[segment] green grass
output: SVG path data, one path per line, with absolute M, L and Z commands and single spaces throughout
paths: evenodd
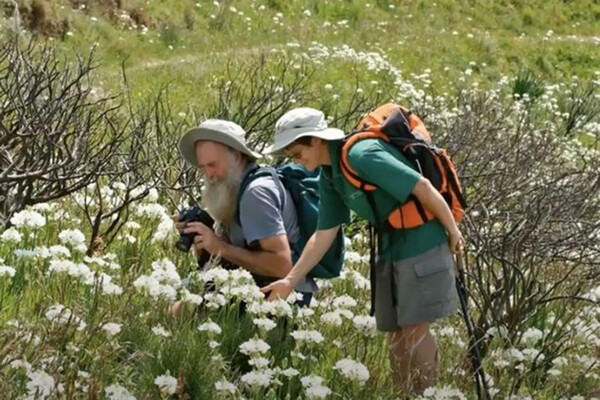
M 145 15 L 150 24 L 147 34 L 141 34 L 140 28 L 132 29 L 118 17 L 109 19 L 97 9 L 75 10 L 66 2 L 52 1 L 57 20 L 67 18 L 72 36 L 56 39 L 66 51 L 86 52 L 94 42 L 98 43 L 98 60 L 102 63 L 97 77 L 104 87 L 113 90 L 120 89 L 118 77 L 121 62 L 125 63 L 130 83 L 136 93 L 151 93 L 162 84 L 170 83 L 181 103 L 190 102 L 200 105 L 211 73 L 219 75 L 226 60 L 244 60 L 261 51 L 285 47 L 287 43 L 299 43 L 304 48 L 314 41 L 329 47 L 347 45 L 358 51 L 375 52 L 387 56 L 390 63 L 407 75 L 430 70 L 434 86 L 442 86 L 449 81 L 455 81 L 471 62 L 477 63 L 476 76 L 482 82 L 496 81 L 503 75 L 513 76 L 525 67 L 548 81 L 561 81 L 575 75 L 583 79 L 592 79 L 599 63 L 598 55 L 597 22 L 600 17 L 600 4 L 592 0 L 562 1 L 475 1 L 457 0 L 393 2 L 389 1 L 343 0 L 321 1 L 220 1 L 218 7 L 209 1 L 123 1 L 123 10 Z M 354 79 L 350 70 L 330 71 L 324 76 L 334 83 Z M 278 13 L 284 14 L 277 24 L 273 19 Z M 343 20 L 348 21 L 345 28 L 337 24 Z M 310 17 L 303 13 L 310 10 Z

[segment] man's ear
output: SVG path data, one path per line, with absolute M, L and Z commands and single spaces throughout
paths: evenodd
M 235 156 L 236 163 L 241 164 L 245 157 L 241 152 L 237 151 L 234 152 L 234 158 Z

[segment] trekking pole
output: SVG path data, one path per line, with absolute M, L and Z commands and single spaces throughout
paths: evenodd
M 464 261 L 462 253 L 456 254 L 456 287 L 461 305 L 462 313 L 466 324 L 469 337 L 469 350 L 475 381 L 478 400 L 491 400 L 489 389 L 482 363 L 482 357 L 478 342 L 476 337 L 474 324 L 468 308 L 468 292 L 466 288 L 464 276 L 465 276 Z

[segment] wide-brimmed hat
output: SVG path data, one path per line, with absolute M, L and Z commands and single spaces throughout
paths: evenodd
M 329 128 L 323 112 L 312 108 L 303 107 L 291 110 L 278 119 L 275 126 L 275 137 L 273 145 L 263 151 L 267 154 L 279 152 L 299 138 L 307 136 L 312 136 L 327 140 L 338 140 L 344 138 L 344 131 L 334 128 Z
M 247 147 L 245 138 L 246 134 L 245 130 L 234 122 L 217 119 L 208 119 L 195 128 L 188 130 L 181 138 L 178 145 L 179 150 L 183 158 L 190 164 L 196 167 L 198 166 L 196 158 L 195 145 L 197 141 L 204 140 L 218 142 L 244 154 L 253 159 L 262 158 L 261 154 L 253 151 Z

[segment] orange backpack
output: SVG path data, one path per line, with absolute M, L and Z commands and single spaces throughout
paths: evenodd
M 432 142 L 431 137 L 420 118 L 404 107 L 392 103 L 388 103 L 377 108 L 361 120 L 356 129 L 345 138 L 340 160 L 342 173 L 353 186 L 369 193 L 377 189 L 376 186 L 360 178 L 348 162 L 348 153 L 351 147 L 360 140 L 376 138 L 383 140 L 395 146 L 407 157 L 424 177 L 428 179 L 441 194 L 448 205 L 456 222 L 460 222 L 463 216 L 466 205 L 455 168 L 446 151 L 435 146 Z M 433 214 L 423 206 L 416 196 L 411 195 L 408 201 L 392 211 L 387 218 L 388 225 L 396 229 L 406 229 L 420 226 L 434 218 Z

